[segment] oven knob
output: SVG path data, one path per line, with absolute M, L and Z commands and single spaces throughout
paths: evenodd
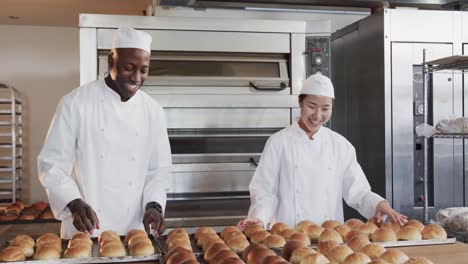
M 324 62 L 323 61 L 322 57 L 319 56 L 315 58 L 314 61 L 315 65 L 320 65 Z

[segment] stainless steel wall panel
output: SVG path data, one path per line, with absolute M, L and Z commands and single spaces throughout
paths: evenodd
M 261 33 L 239 32 L 221 32 L 199 31 L 157 30 L 145 30 L 156 41 L 152 41 L 151 45 L 151 49 L 155 51 L 188 51 L 211 52 L 242 52 L 265 53 L 290 53 L 290 35 L 285 33 Z M 112 40 L 112 35 L 115 29 L 98 29 L 98 49 L 107 50 L 111 48 Z
M 464 205 L 467 206 L 468 204 L 468 140 L 465 139 L 463 143 L 464 143 L 464 173 L 463 171 L 464 177 Z M 464 117 L 468 117 L 468 73 L 464 73 L 466 74 L 463 74 L 463 83 L 464 97 L 463 95 L 464 105 L 463 109 L 464 111 Z M 468 55 L 468 43 L 463 43 L 463 53 L 464 55 Z M 465 21 L 468 22 L 468 16 L 465 16 Z M 468 38 L 467 41 L 468 42 Z
M 155 95 L 153 96 L 168 94 L 176 95 L 197 94 L 204 95 L 202 94 L 221 95 L 245 95 L 254 93 L 264 95 L 290 95 L 290 89 L 285 89 L 281 91 L 255 91 L 250 87 L 228 86 L 219 86 L 215 87 L 211 86 L 157 86 L 144 86 L 140 88 L 149 94 Z
M 88 28 L 84 29 L 80 29 L 80 85 L 90 82 L 97 79 L 97 72 L 98 74 L 97 67 L 97 30 L 94 28 Z
M 461 12 L 462 20 L 462 26 L 461 31 L 462 29 L 461 35 L 462 33 L 462 42 L 464 43 L 468 43 L 468 12 L 464 11 L 466 12 Z M 466 50 L 466 46 L 465 44 L 464 54 L 467 54 Z
M 237 192 L 244 191 L 248 192 L 248 186 L 255 171 L 229 171 L 223 170 L 221 171 L 212 171 L 208 172 L 204 171 L 200 172 L 173 172 L 171 179 L 172 183 L 169 189 L 169 193 L 198 193 L 231 192 Z
M 293 95 L 299 95 L 302 88 L 302 82 L 305 78 L 306 73 L 305 70 L 305 54 L 304 56 L 305 48 L 305 34 L 291 34 L 291 85 L 292 91 L 291 91 Z

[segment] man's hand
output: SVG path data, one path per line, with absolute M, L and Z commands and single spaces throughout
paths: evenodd
M 383 219 L 382 219 L 384 215 L 386 215 L 390 217 L 393 222 L 396 222 L 400 224 L 400 226 L 403 226 L 408 220 L 407 221 L 407 216 L 401 214 L 397 212 L 391 208 L 387 201 L 381 201 L 377 206 L 375 212 L 375 218 L 377 219 L 377 223 L 381 223 Z
M 147 209 L 146 210 L 143 219 L 143 221 L 144 227 L 147 233 L 150 234 L 150 228 L 151 226 L 154 230 L 154 235 L 157 237 L 163 234 L 166 229 L 166 227 L 162 213 L 157 210 L 156 208 L 151 207 Z
M 248 226 L 255 225 L 259 225 L 264 226 L 264 225 L 263 221 L 257 218 L 248 218 L 241 220 L 237 225 L 237 227 L 242 231 L 244 231 Z
M 78 198 L 68 203 L 67 207 L 69 208 L 72 214 L 73 220 L 73 224 L 77 230 L 83 232 L 87 233 L 92 234 L 94 229 L 99 229 L 99 220 L 94 210 L 86 203 L 81 199 Z

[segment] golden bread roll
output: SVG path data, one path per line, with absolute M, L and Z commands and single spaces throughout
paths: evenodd
M 378 222 L 376 217 L 371 217 L 373 218 L 369 218 L 366 223 L 370 223 L 374 224 L 378 227 L 381 227 L 382 222 Z
M 225 235 L 223 239 L 224 241 L 234 239 L 232 238 L 241 237 L 245 237 L 243 238 L 247 237 L 240 231 L 231 231 L 233 232 L 225 233 Z M 263 231 L 267 232 L 268 231 L 262 230 L 259 231 Z
M 277 234 L 277 235 L 284 230 L 289 229 L 290 229 L 286 224 L 279 222 L 277 223 L 276 223 L 272 226 L 270 231 L 272 235 L 273 234 Z
M 34 253 L 34 247 L 32 247 L 27 243 L 20 243 L 16 244 L 10 244 L 10 246 L 14 246 L 20 248 L 23 253 L 27 258 L 32 256 Z
M 423 230 L 425 226 L 420 221 L 415 219 L 413 219 L 409 220 L 404 226 L 406 227 L 407 226 L 412 226 L 418 229 L 419 232 L 423 232 L 421 231 Z
M 281 231 L 280 235 L 284 238 L 286 239 L 284 240 L 289 240 L 289 239 L 293 234 L 297 233 L 297 231 L 293 229 L 286 229 L 282 231 Z
M 333 220 L 327 220 L 322 223 L 321 227 L 326 228 L 332 229 L 336 227 L 337 226 L 341 225 L 341 223 L 337 221 Z
M 222 264 L 220 263 L 225 264 L 244 264 L 244 262 L 238 257 L 232 257 L 225 259 L 221 262 L 218 263 Z
M 293 251 L 293 253 L 292 253 L 289 261 L 293 264 L 300 264 L 304 258 L 308 255 L 312 254 L 317 253 L 316 251 L 310 248 L 306 247 L 302 248 L 299 248 Z
M 0 251 L 0 260 L 3 261 L 7 262 L 16 261 L 23 261 L 27 258 L 26 257 L 21 249 L 17 247 L 13 246 L 8 246 Z
M 315 225 L 308 225 L 310 226 L 306 227 L 305 232 L 308 236 L 311 241 L 311 243 L 317 243 L 320 236 L 323 231 L 323 229 L 321 226 Z
M 359 235 L 363 235 L 368 237 L 369 235 L 359 230 L 355 229 L 350 231 L 346 234 L 346 235 L 344 239 L 344 242 L 348 242 L 349 241 L 355 236 Z
M 15 245 L 26 244 L 30 246 L 30 247 L 34 247 L 35 246 L 35 242 L 30 236 L 26 235 L 19 235 L 10 241 L 10 245 Z
M 147 235 L 146 231 L 139 229 L 134 229 L 130 230 L 127 234 L 124 239 L 124 242 L 127 244 L 130 239 L 134 236 L 139 235 L 144 235 L 148 236 Z
M 58 235 L 51 233 L 47 233 L 42 235 L 36 240 L 36 246 L 38 247 L 42 245 L 47 243 L 61 241 L 60 237 Z
M 405 262 L 409 259 L 409 257 L 401 251 L 397 249 L 389 249 L 383 253 L 379 258 L 383 260 L 384 260 L 390 264 L 401 264 Z
M 207 244 L 211 241 L 222 241 L 220 237 L 215 233 L 203 233 L 198 236 L 197 245 L 198 246 L 202 248 L 204 248 L 205 244 Z
M 244 231 L 245 236 L 250 239 L 251 236 L 256 232 L 262 230 L 266 230 L 262 227 L 264 226 L 256 225 L 251 225 L 247 227 Z
M 341 263 L 345 260 L 347 256 L 353 253 L 352 249 L 345 245 L 340 245 L 338 246 L 333 248 L 329 251 L 328 255 L 326 255 L 329 260 L 333 263 Z
M 177 251 L 172 254 L 167 256 L 166 257 L 166 264 L 179 264 L 185 262 L 189 260 L 196 260 L 196 257 L 193 252 L 189 251 L 190 252 L 184 251 Z
M 264 230 L 262 230 L 255 232 L 250 238 L 250 242 L 254 244 L 259 243 L 261 243 L 264 239 L 270 235 L 271 235 L 268 231 Z
M 271 235 L 267 237 L 261 242 L 261 243 L 268 247 L 269 248 L 278 248 L 282 247 L 286 244 L 286 240 L 284 238 L 279 235 Z
M 386 228 L 383 227 L 379 228 L 371 234 L 370 235 L 370 239 L 374 242 L 388 242 L 397 241 L 397 236 L 395 232 L 390 228 Z
M 383 246 L 379 244 L 371 243 L 371 244 L 364 246 L 360 251 L 368 256 L 372 259 L 378 259 L 386 250 Z
M 194 251 L 190 250 L 180 247 L 175 247 L 177 248 L 173 248 L 169 250 L 168 249 L 166 256 L 165 255 L 166 260 L 172 256 L 172 255 L 177 254 L 193 254 L 193 252 Z
M 228 240 L 225 241 L 226 245 L 232 250 L 237 253 L 240 253 L 244 251 L 250 244 L 247 239 L 248 238 L 242 237 L 235 237 L 235 238 Z
M 39 248 L 46 246 L 49 247 L 54 247 L 57 251 L 62 252 L 62 244 L 61 240 L 55 240 L 57 241 L 52 241 L 40 244 L 36 243 L 38 249 Z
M 84 258 L 91 257 L 92 255 L 92 250 L 87 245 L 83 245 L 81 246 L 77 246 L 69 247 L 65 250 L 63 255 L 64 255 L 65 258 Z
M 416 227 L 412 226 L 405 226 L 401 228 L 397 234 L 398 241 L 399 240 L 409 240 L 407 241 L 414 240 L 421 240 L 422 238 L 422 236 L 420 232 Z
M 304 242 L 297 240 L 291 240 L 287 242 L 282 249 L 281 254 L 282 257 L 289 261 L 292 254 L 296 249 L 301 248 L 307 247 L 307 246 Z
M 365 224 L 360 226 L 358 229 L 358 230 L 363 232 L 369 235 L 370 234 L 374 232 L 378 229 L 378 226 L 373 223 L 365 223 Z
M 120 241 L 120 237 L 118 233 L 114 231 L 108 230 L 101 233 L 98 238 L 98 244 L 101 245 L 101 241 L 106 240 L 112 240 L 116 239 Z
M 246 263 L 249 264 L 259 264 L 263 263 L 264 258 L 265 258 L 268 256 L 276 256 L 275 252 L 269 249 L 255 249 L 251 250 L 247 257 L 247 259 Z
M 424 257 L 414 257 L 412 258 L 411 258 L 405 262 L 403 263 L 406 264 L 432 264 L 434 263 L 430 260 Z
M 274 264 L 285 263 L 283 262 L 290 263 L 285 260 L 285 259 L 280 256 L 274 255 L 276 256 L 268 256 L 264 258 L 262 264 Z
M 194 234 L 195 239 L 198 240 L 200 235 L 203 234 L 207 233 L 216 234 L 216 232 L 213 228 L 209 227 L 201 227 L 199 228 L 198 228 L 196 232 Z
M 111 242 L 113 243 L 108 243 L 99 248 L 99 253 L 98 253 L 100 257 L 117 257 L 126 256 L 126 251 L 122 243 L 120 242 Z
M 322 232 L 318 240 L 318 242 L 333 240 L 339 243 L 343 243 L 343 239 L 339 233 L 334 230 L 329 228 L 325 228 Z
M 79 233 L 75 233 L 71 238 L 71 240 L 79 239 L 83 239 L 92 241 L 89 235 L 85 233 L 81 232 L 77 232 Z
M 434 224 L 429 224 L 422 230 L 421 234 L 423 239 L 447 239 L 447 234 L 445 230 L 440 225 Z
M 180 247 L 185 248 L 189 250 L 192 250 L 191 242 L 189 240 L 183 239 L 177 239 L 172 241 L 167 245 L 168 249 L 171 249 L 176 247 Z
M 389 221 L 391 222 L 386 222 L 381 224 L 381 228 L 388 228 L 392 229 L 396 234 L 401 228 L 400 224 L 397 222 Z
M 224 238 L 226 234 L 233 232 L 241 232 L 240 229 L 235 226 L 229 226 L 225 228 L 224 228 L 222 232 L 220 233 L 220 237 L 223 238 Z
M 389 263 L 381 259 L 376 259 L 374 260 L 373 260 L 367 264 L 389 264 Z
M 348 226 L 349 227 L 351 228 L 349 229 L 355 229 L 360 228 L 358 227 L 364 224 L 364 222 L 362 220 L 354 218 L 350 218 L 352 219 L 348 219 L 344 224 Z
M 239 256 L 234 252 L 230 250 L 220 250 L 212 259 L 212 260 L 210 264 L 221 263 L 222 263 L 223 260 L 230 258 L 235 258 Z
M 317 247 L 317 251 L 320 253 L 321 253 L 326 256 L 328 255 L 329 251 L 335 247 L 339 246 L 339 243 L 333 240 L 329 240 L 327 241 L 323 241 L 318 243 Z
M 167 236 L 168 238 L 178 234 L 184 234 L 188 235 L 187 231 L 183 228 L 176 228 L 168 232 Z
M 148 238 L 149 242 L 149 243 L 146 241 L 139 241 L 134 244 L 130 247 L 129 248 L 129 252 L 131 256 L 150 256 L 155 254 L 155 250 L 150 240 Z
M 352 250 L 356 252 L 362 249 L 364 247 L 371 243 L 370 242 L 367 236 L 363 235 L 356 235 L 358 236 L 354 236 L 351 240 L 347 242 L 347 244 Z
M 351 231 L 351 228 L 346 225 L 341 225 L 334 228 L 334 230 L 340 234 L 344 241 L 344 239 L 347 233 Z
M 68 245 L 68 247 L 79 246 L 84 246 L 86 245 L 87 247 L 92 248 L 93 244 L 92 240 L 90 239 L 89 239 L 75 238 L 77 239 L 73 239 L 69 240 Z
M 354 252 L 346 257 L 342 264 L 366 264 L 370 262 L 371 260 L 366 254 L 359 252 Z
M 166 243 L 167 244 L 168 244 L 174 240 L 181 239 L 190 240 L 189 236 L 187 235 L 189 234 L 180 233 L 176 233 L 178 234 L 173 234 L 173 235 L 169 237 L 170 236 L 167 236 Z
M 248 257 L 248 255 L 251 251 L 261 249 L 268 249 L 265 245 L 261 244 L 251 244 L 243 251 L 242 255 L 242 259 L 246 261 L 247 261 Z
M 216 242 L 216 243 L 211 244 L 206 250 L 204 253 L 204 260 L 209 263 L 211 260 L 219 251 L 224 250 L 229 250 L 229 247 L 224 243 L 220 242 Z
M 57 250 L 58 249 L 54 246 L 49 246 L 46 244 L 36 248 L 36 250 L 32 258 L 35 260 L 40 260 L 59 259 L 61 256 L 61 251 Z
M 179 263 L 180 264 L 199 264 L 201 263 L 195 260 L 186 260 Z
M 316 225 L 315 223 L 311 221 L 305 220 L 306 221 L 302 221 L 297 224 L 295 228 L 296 231 L 305 233 L 305 229 L 309 226 L 312 225 Z
M 330 262 L 327 257 L 320 253 L 317 253 L 306 256 L 302 261 L 301 264 L 326 264 L 330 263 Z
M 298 240 L 303 242 L 307 245 L 311 245 L 311 242 L 307 234 L 300 232 L 296 232 L 290 236 L 288 241 L 291 240 Z

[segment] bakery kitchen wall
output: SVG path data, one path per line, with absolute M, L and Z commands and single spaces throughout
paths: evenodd
M 46 199 L 46 195 L 37 178 L 37 171 L 36 158 L 43 144 L 48 128 L 56 107 L 61 97 L 75 88 L 79 86 L 79 27 L 51 27 L 31 25 L 14 26 L 10 25 L 0 25 L 0 35 L 2 39 L 0 43 L 0 80 L 15 86 L 23 95 L 25 104 L 24 113 L 24 157 L 24 200 L 28 202 Z M 333 31 L 350 24 L 368 15 L 368 12 L 328 12 L 322 11 L 314 13 L 308 12 L 278 12 L 227 10 L 217 9 L 195 10 L 188 8 L 173 8 L 169 9 L 159 8 L 155 11 L 159 16 L 229 18 L 277 19 L 282 20 L 329 20 Z

